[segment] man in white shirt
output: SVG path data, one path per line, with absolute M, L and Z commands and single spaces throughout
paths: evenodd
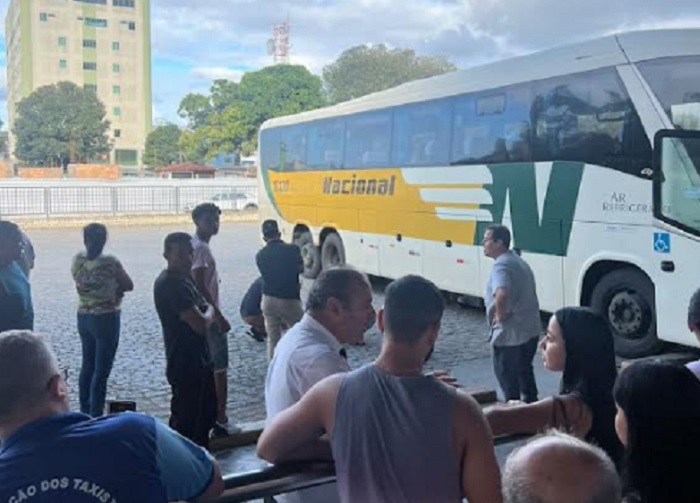
M 213 436 L 224 436 L 233 435 L 240 432 L 241 428 L 230 419 L 226 412 L 228 393 L 228 370 L 229 362 L 228 333 L 231 329 L 231 325 L 220 310 L 219 285 L 219 277 L 215 260 L 209 245 L 211 238 L 218 234 L 219 230 L 221 210 L 213 203 L 204 203 L 197 206 L 192 213 L 192 218 L 196 228 L 192 241 L 193 249 L 192 276 L 199 291 L 207 302 L 214 308 L 215 320 L 206 336 L 212 358 L 215 387 L 217 398 L 217 415 L 215 425 L 212 431 Z
M 350 371 L 343 344 L 355 344 L 361 341 L 365 331 L 375 316 L 370 285 L 365 275 L 349 266 L 325 270 L 317 279 L 311 289 L 306 305 L 306 312 L 302 320 L 290 329 L 277 346 L 268 370 L 265 389 L 265 398 L 268 423 L 278 414 L 297 402 L 314 384 L 333 374 Z M 281 502 L 332 503 L 339 500 L 335 483 L 289 494 L 276 498 Z

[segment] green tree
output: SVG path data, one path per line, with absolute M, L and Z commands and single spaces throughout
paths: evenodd
M 257 129 L 265 121 L 271 118 L 298 113 L 318 108 L 326 104 L 323 93 L 321 79 L 308 71 L 304 66 L 296 65 L 275 65 L 253 72 L 246 73 L 242 78 L 239 87 L 240 100 L 243 104 L 243 114 L 248 123 Z
M 108 134 L 110 123 L 105 119 L 106 113 L 104 106 L 93 91 L 84 89 L 71 82 L 59 82 L 58 84 L 40 87 L 17 104 L 17 117 L 13 130 L 17 140 L 14 154 L 25 163 L 46 164 L 63 160 L 83 162 L 97 159 L 112 150 Z
M 206 160 L 210 141 L 206 136 L 209 132 L 205 126 L 196 130 L 188 130 L 182 131 L 179 141 L 179 149 L 186 161 L 194 163 L 202 163 Z
M 400 48 L 390 49 L 381 44 L 370 46 L 364 45 L 351 48 L 343 52 L 335 62 L 324 67 L 323 72 L 323 83 L 330 102 L 337 103 L 349 100 L 394 87 L 407 82 L 450 72 L 457 68 L 444 57 L 417 56 L 413 50 Z
M 146 143 L 144 157 L 144 163 L 151 166 L 162 166 L 172 164 L 180 160 L 180 152 L 179 141 L 182 133 L 179 127 L 173 124 L 159 125 L 149 133 Z
M 189 93 L 181 101 L 178 111 L 178 115 L 187 121 L 189 129 L 195 129 L 206 125 L 208 119 L 212 112 L 212 105 L 209 97 L 196 93 Z
M 264 121 L 270 118 L 297 113 L 323 106 L 325 102 L 320 78 L 311 74 L 304 66 L 278 65 L 253 72 L 246 73 L 239 84 L 225 80 L 215 80 L 210 89 L 210 97 L 199 94 L 188 94 L 181 102 L 179 114 L 188 121 L 188 130 L 183 133 L 179 141 L 181 151 L 190 162 L 201 162 L 222 153 L 239 152 L 247 156 L 257 148 L 257 130 Z
M 219 79 L 214 81 L 210 89 L 211 95 L 211 105 L 214 112 L 220 113 L 233 104 L 239 99 L 238 84 L 229 80 Z

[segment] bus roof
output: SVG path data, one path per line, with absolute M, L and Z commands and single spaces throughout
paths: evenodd
M 569 45 L 559 47 L 425 79 L 409 82 L 396 87 L 332 106 L 266 121 L 261 129 L 271 127 L 301 123 L 321 119 L 358 113 L 388 107 L 497 88 L 514 84 L 620 65 L 662 57 L 696 55 L 700 54 L 700 29 L 677 29 L 627 32 Z

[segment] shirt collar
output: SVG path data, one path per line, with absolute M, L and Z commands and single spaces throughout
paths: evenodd
M 73 424 L 89 420 L 92 418 L 82 413 L 68 412 L 70 413 L 55 414 L 33 421 L 22 426 L 6 439 L 0 448 L 0 453 L 10 449 L 16 444 L 30 438 L 32 442 L 41 443 L 46 437 L 51 436 L 56 432 L 61 430 L 65 427 Z
M 323 325 L 308 313 L 305 313 L 300 323 L 303 329 L 318 335 L 322 337 L 323 341 L 327 343 L 334 352 L 339 352 L 343 347 L 333 334 Z

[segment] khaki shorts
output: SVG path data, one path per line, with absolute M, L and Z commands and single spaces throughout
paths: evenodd
M 206 337 L 212 360 L 214 373 L 227 370 L 229 365 L 228 333 L 218 331 L 218 329 L 213 325 L 210 329 Z

